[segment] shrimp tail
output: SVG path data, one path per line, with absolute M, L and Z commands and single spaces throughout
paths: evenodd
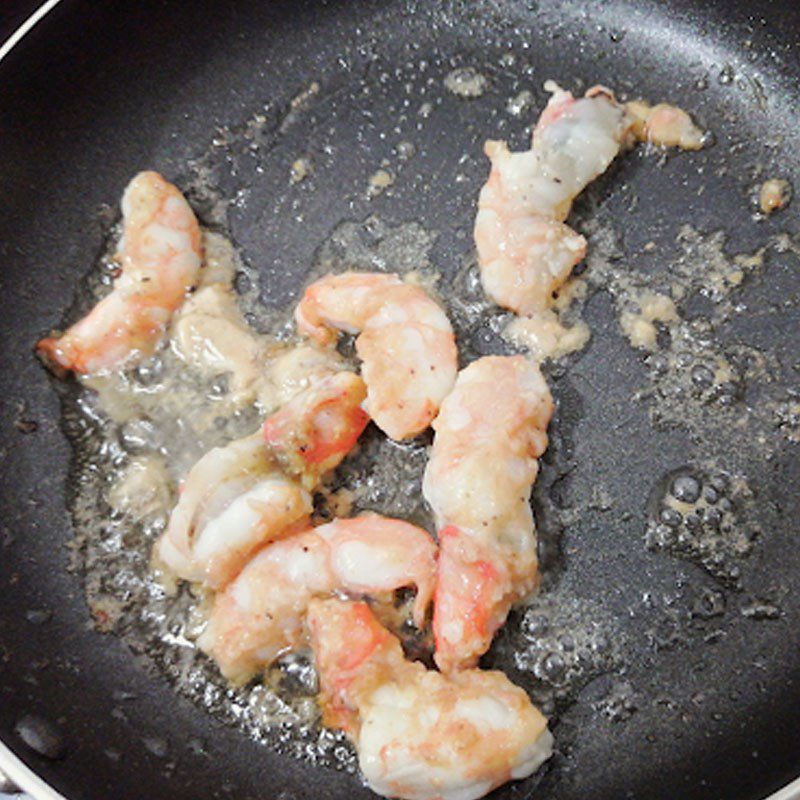
M 443 673 L 476 666 L 479 657 L 488 647 L 495 632 L 504 621 L 511 604 L 512 590 L 511 579 L 501 560 L 496 558 L 489 548 L 476 542 L 466 533 L 455 526 L 448 526 L 439 532 L 440 549 L 438 577 L 434 605 L 433 627 L 436 646 L 435 661 Z
M 357 712 L 349 700 L 350 690 L 354 683 L 361 683 L 368 677 L 365 667 L 379 652 L 397 647 L 397 641 L 378 621 L 366 602 L 341 603 L 315 599 L 309 606 L 307 621 L 318 668 L 322 678 L 320 700 L 326 726 L 342 729 L 352 736 L 359 725 Z M 347 629 L 347 638 L 338 639 L 330 635 L 330 631 Z
M 361 377 L 349 372 L 340 372 L 315 383 L 268 418 L 263 425 L 263 436 L 267 444 L 293 474 L 299 476 L 308 489 L 315 486 L 322 474 L 336 467 L 353 448 L 371 418 L 361 406 L 366 397 L 366 387 Z
M 58 336 L 51 336 L 42 339 L 37 343 L 34 349 L 35 354 L 42 364 L 59 379 L 65 379 L 71 371 L 81 371 L 78 367 L 74 354 L 69 354 Z

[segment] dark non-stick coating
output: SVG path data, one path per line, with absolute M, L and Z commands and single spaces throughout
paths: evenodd
M 279 756 L 188 703 L 120 641 L 91 627 L 80 576 L 67 571 L 71 524 L 66 503 L 70 450 L 59 428 L 59 398 L 31 351 L 36 338 L 57 323 L 103 246 L 108 214 L 130 176 L 141 168 L 155 168 L 181 183 L 189 161 L 208 151 L 218 126 L 240 126 L 266 104 L 275 115 L 315 80 L 320 93 L 305 117 L 270 133 L 261 152 L 212 162 L 212 180 L 227 198 L 244 188 L 243 202 L 230 206 L 225 223 L 248 263 L 259 269 L 264 302 L 280 306 L 296 295 L 317 247 L 339 223 L 376 213 L 391 224 L 416 219 L 439 234 L 431 258 L 447 282 L 468 253 L 475 196 L 487 170 L 479 149 L 484 137 L 499 132 L 521 148 L 524 120 L 500 132 L 487 103 L 446 97 L 422 132 L 399 120 L 406 64 L 426 60 L 437 90 L 452 66 L 476 65 L 501 93 L 515 67 L 499 67 L 501 53 L 511 49 L 533 67 L 529 82 L 541 106 L 543 80 L 603 82 L 683 104 L 715 132 L 716 145 L 700 154 L 672 159 L 663 170 L 644 158 L 625 161 L 599 190 L 598 199 L 625 219 L 624 247 L 634 253 L 650 240 L 673 248 L 677 223 L 689 222 L 702 231 L 726 230 L 733 253 L 755 246 L 770 233 L 798 227 L 792 210 L 756 225 L 747 199 L 754 164 L 799 178 L 800 6 L 795 2 L 702 2 L 641 0 L 444 3 L 196 0 L 192 3 L 63 1 L 0 66 L 0 279 L 2 303 L 0 314 L 0 594 L 0 738 L 69 798 L 349 798 L 370 796 L 354 777 Z M 761 504 L 762 538 L 742 567 L 745 589 L 778 592 L 780 617 L 761 621 L 740 614 L 745 596 L 727 589 L 727 613 L 705 626 L 682 625 L 688 587 L 715 587 L 700 567 L 644 548 L 649 491 L 661 475 L 692 461 L 694 442 L 685 429 L 653 430 L 645 404 L 630 402 L 648 368 L 618 333 L 609 297 L 598 291 L 585 312 L 596 333 L 588 349 L 551 378 L 559 406 L 552 455 L 573 465 L 555 492 L 558 501 L 577 510 L 551 566 L 563 591 L 572 592 L 625 633 L 624 678 L 631 691 L 625 714 L 602 714 L 597 681 L 558 716 L 557 753 L 535 790 L 537 797 L 564 800 L 638 798 L 760 798 L 800 773 L 800 622 L 797 446 L 787 441 L 767 459 L 755 452 L 747 476 Z M 797 274 L 790 260 L 770 266 L 745 285 L 739 298 L 751 310 L 731 321 L 730 338 L 776 352 L 789 382 L 798 346 Z M 28 750 L 13 730 L 22 717 L 33 714 L 50 721 L 63 734 L 64 758 L 49 761 Z M 403 137 L 417 143 L 413 165 L 378 199 L 365 198 L 366 180 Z M 317 154 L 313 191 L 288 187 L 288 165 L 309 150 Z M 644 634 L 666 620 L 678 620 L 676 639 L 659 643 Z M 497 797 L 527 797 L 535 791 L 531 782 L 503 788 Z M 487 662 L 511 667 L 506 638 Z M 610 509 L 592 501 L 595 484 L 615 498 Z M 688 191 L 700 168 L 705 170 L 703 195 Z M 613 189 L 634 184 L 637 208 Z

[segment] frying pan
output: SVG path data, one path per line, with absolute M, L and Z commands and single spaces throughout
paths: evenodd
M 69 571 L 71 450 L 61 426 L 59 392 L 31 353 L 36 339 L 61 322 L 79 284 L 103 249 L 121 189 L 136 170 L 153 167 L 188 189 L 188 164 L 204 156 L 211 185 L 231 202 L 220 219 L 199 195 L 192 198 L 203 221 L 224 226 L 258 276 L 262 303 L 280 308 L 296 297 L 320 246 L 342 222 L 378 217 L 388 226 L 416 221 L 437 235 L 429 255 L 444 297 L 471 257 L 470 228 L 477 191 L 487 172 L 479 147 L 487 136 L 504 137 L 520 149 L 534 109 L 519 117 L 503 113 L 504 99 L 529 88 L 541 109 L 546 77 L 573 89 L 593 82 L 687 107 L 714 135 L 713 147 L 666 160 L 641 152 L 622 159 L 575 209 L 578 228 L 599 212 L 619 223 L 619 259 L 659 277 L 677 257 L 676 232 L 687 222 L 700 232 L 724 231 L 728 253 L 750 252 L 774 235 L 799 229 L 794 208 L 757 222 L 748 196 L 756 178 L 799 175 L 800 6 L 794 1 L 568 0 L 445 3 L 229 0 L 117 3 L 61 0 L 34 26 L 0 64 L 0 171 L 1 363 L 0 497 L 0 733 L 3 767 L 41 797 L 92 798 L 355 798 L 372 796 L 353 776 L 280 755 L 179 695 L 142 654 L 91 626 L 80 572 Z M 676 419 L 654 427 L 647 398 L 635 399 L 654 365 L 620 336 L 610 293 L 598 286 L 583 311 L 595 334 L 586 350 L 548 373 L 558 405 L 550 450 L 533 497 L 543 531 L 544 597 L 573 598 L 591 616 L 609 621 L 621 656 L 554 709 L 557 754 L 538 778 L 498 789 L 497 798 L 763 798 L 800 775 L 800 568 L 797 446 L 777 421 L 764 441 L 721 449 L 730 471 L 747 478 L 759 535 L 735 585 L 721 583 L 696 562 L 644 546 L 654 489 L 665 476 L 697 464 L 705 435 Z M 729 403 L 754 410 L 797 383 L 798 264 L 791 252 L 775 250 L 733 295 L 737 308 L 717 333 L 726 344 L 770 354 L 771 378 L 743 384 Z M 537 677 L 515 655 L 525 623 L 517 613 L 484 662 L 502 668 L 537 697 Z M 417 150 L 388 192 L 369 198 L 365 182 L 404 138 Z M 474 67 L 490 80 L 484 96 L 469 101 L 445 92 L 441 80 L 455 67 Z M 259 110 L 269 119 L 256 149 L 211 144 L 224 131 L 241 131 Z M 296 187 L 287 180 L 289 164 L 308 151 L 315 154 L 314 180 Z M 491 329 L 458 331 L 484 353 L 502 349 Z M 292 116 L 291 100 L 316 82 L 314 101 Z M 708 314 L 702 292 L 682 310 L 690 318 Z M 709 614 L 695 613 L 704 591 L 722 598 Z M 32 750 L 19 734 L 32 726 L 42 735 Z M 663 256 L 640 262 L 650 241 Z M 427 97 L 433 105 L 430 117 L 416 113 Z M 548 526 L 566 508 L 569 524 Z M 598 486 L 614 500 L 598 503 Z

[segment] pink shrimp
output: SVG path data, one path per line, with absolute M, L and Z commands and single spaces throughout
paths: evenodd
M 546 429 L 552 413 L 552 398 L 538 368 L 522 357 L 488 357 L 479 359 L 460 372 L 454 388 L 445 401 L 433 426 L 436 432 L 423 483 L 423 493 L 434 512 L 440 533 L 440 553 L 433 622 L 437 664 L 444 672 L 471 666 L 489 646 L 496 630 L 502 625 L 512 604 L 528 596 L 538 582 L 536 543 L 530 500 L 531 487 L 538 470 L 538 458 L 547 446 Z
M 367 394 L 363 379 L 351 372 L 339 372 L 313 383 L 266 420 L 263 429 L 265 441 L 281 459 L 286 469 L 300 478 L 306 488 L 310 489 L 317 485 L 322 474 L 336 467 L 353 447 L 369 421 L 369 415 L 360 407 Z
M 589 90 L 584 98 L 576 99 L 553 84 L 546 84 L 553 94 L 534 131 L 531 150 L 512 154 L 504 142 L 488 141 L 484 150 L 492 163 L 491 174 L 480 194 L 474 232 L 483 284 L 487 295 L 498 304 L 522 314 L 530 314 L 550 308 L 554 291 L 567 279 L 573 268 L 585 255 L 587 241 L 564 223 L 574 199 L 589 182 L 605 171 L 626 141 L 630 123 L 624 107 L 618 104 L 609 90 L 599 87 Z
M 502 672 L 470 669 L 447 676 L 405 659 L 398 639 L 381 626 L 367 604 L 331 599 L 311 601 L 307 618 L 321 687 L 320 700 L 326 725 L 344 729 L 355 745 L 362 771 L 370 787 L 380 795 L 411 800 L 475 800 L 505 782 L 529 776 L 552 754 L 552 739 L 546 720 L 521 688 L 514 686 Z
M 173 510 L 166 530 L 156 544 L 155 551 L 159 561 L 176 577 L 217 589 L 222 588 L 237 574 L 258 547 L 307 526 L 313 506 L 309 493 L 282 473 L 259 434 L 255 434 L 208 452 L 193 466 L 183 486 L 179 501 Z
M 360 377 L 350 372 L 341 372 L 319 378 L 290 400 L 265 423 L 263 431 L 209 451 L 191 469 L 165 532 L 155 547 L 159 559 L 175 576 L 216 589 L 222 588 L 238 573 L 256 549 L 265 544 L 307 527 L 312 507 L 309 491 L 314 489 L 323 473 L 336 467 L 353 447 L 369 419 L 359 406 L 367 391 Z
M 343 591 L 359 595 L 389 592 L 413 584 L 417 590 L 413 611 L 415 623 L 421 627 L 433 592 L 436 546 L 427 532 L 403 521 L 367 514 L 353 519 L 340 519 L 280 541 L 261 550 L 245 567 L 239 576 L 217 597 L 206 629 L 198 640 L 198 645 L 215 660 L 224 676 L 237 683 L 247 680 L 259 669 L 267 666 L 282 653 L 303 644 L 305 612 L 312 597 Z
M 150 354 L 166 329 L 172 314 L 182 303 L 196 280 L 201 263 L 201 241 L 198 223 L 190 207 L 177 188 L 154 172 L 141 172 L 129 183 L 122 197 L 124 228 L 119 251 L 122 268 L 112 291 L 97 304 L 88 315 L 76 323 L 60 336 L 42 339 L 37 345 L 37 353 L 56 372 L 71 371 L 88 374 L 130 365 Z
M 684 110 L 663 103 L 652 108 L 645 102 L 618 103 L 610 89 L 596 85 L 578 100 L 549 80 L 544 87 L 553 93 L 534 130 L 531 150 L 512 154 L 504 142 L 487 141 L 484 149 L 492 164 L 490 176 L 480 193 L 474 231 L 482 280 L 487 295 L 499 305 L 526 316 L 549 310 L 555 292 L 568 278 L 574 266 L 585 257 L 586 240 L 564 223 L 576 196 L 593 180 L 606 170 L 622 148 L 637 140 L 686 149 L 699 149 L 703 143 L 703 133 Z
M 395 274 L 363 273 L 350 272 L 338 275 L 328 275 L 308 287 L 294 314 L 300 331 L 321 344 L 333 344 L 339 330 L 357 334 L 356 350 L 362 361 L 362 372 L 367 388 L 365 408 L 377 425 L 392 438 L 401 439 L 416 435 L 425 429 L 436 415 L 442 400 L 452 387 L 457 369 L 457 353 L 452 327 L 444 312 L 420 287 L 405 283 Z

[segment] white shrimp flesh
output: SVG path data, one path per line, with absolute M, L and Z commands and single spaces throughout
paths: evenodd
M 285 652 L 301 646 L 305 641 L 305 614 L 311 598 L 339 591 L 361 596 L 387 593 L 406 586 L 414 586 L 417 592 L 413 608 L 415 624 L 421 628 L 433 590 L 436 566 L 436 544 L 427 532 L 404 521 L 367 514 L 350 519 L 341 519 L 297 534 L 261 549 L 230 585 L 217 596 L 206 628 L 198 640 L 198 645 L 215 660 L 224 676 L 234 683 L 244 682 Z
M 612 93 L 601 87 L 595 87 L 579 100 L 552 84 L 546 84 L 553 94 L 534 131 L 531 150 L 512 154 L 504 142 L 488 141 L 484 149 L 492 164 L 489 178 L 480 193 L 474 233 L 483 285 L 487 295 L 499 305 L 521 314 L 531 314 L 549 309 L 555 291 L 569 276 L 573 268 L 585 255 L 587 241 L 564 223 L 574 199 L 587 184 L 605 171 L 626 141 L 631 122 L 624 107 L 616 102 Z
M 219 589 L 235 577 L 256 549 L 265 543 L 307 526 L 313 507 L 311 495 L 295 481 L 283 474 L 259 432 L 208 452 L 192 467 L 182 488 L 178 502 L 173 510 L 166 530 L 155 546 L 156 556 L 161 565 L 177 578 L 202 584 L 211 589 Z
M 441 402 L 452 387 L 457 369 L 457 353 L 452 327 L 444 311 L 421 287 L 403 282 L 396 274 L 348 272 L 324 277 L 309 286 L 296 309 L 295 316 L 300 331 L 320 344 L 335 344 L 338 330 L 357 334 L 356 351 L 362 362 L 362 374 L 367 387 L 366 410 L 378 426 L 393 439 L 402 439 L 416 435 L 426 429 L 438 412 Z
M 537 366 L 521 356 L 489 356 L 477 360 L 461 371 L 433 426 L 435 435 L 423 482 L 423 492 L 436 517 L 440 548 L 433 621 L 437 664 L 444 672 L 473 666 L 489 646 L 496 630 L 502 625 L 512 604 L 528 596 L 539 582 L 534 522 L 530 502 L 531 489 L 538 471 L 538 458 L 548 446 L 546 430 L 553 410 L 551 394 Z
M 381 795 L 408 800 L 475 800 L 503 783 L 532 775 L 552 753 L 552 737 L 545 718 L 533 705 L 524 690 L 512 684 L 502 672 L 469 669 L 448 676 L 405 659 L 399 640 L 381 625 L 366 603 L 320 598 L 311 602 L 307 618 L 321 687 L 320 700 L 326 725 L 344 730 L 355 745 L 361 770 L 371 789 Z
M 89 313 L 60 336 L 42 339 L 37 346 L 37 351 L 45 363 L 58 373 L 71 371 L 83 374 L 91 374 L 131 365 L 151 353 L 162 336 L 175 310 L 179 308 L 196 282 L 201 264 L 201 234 L 195 215 L 180 191 L 156 172 L 140 172 L 129 183 L 122 197 L 123 232 L 118 255 L 121 271 L 110 294 L 99 301 Z

